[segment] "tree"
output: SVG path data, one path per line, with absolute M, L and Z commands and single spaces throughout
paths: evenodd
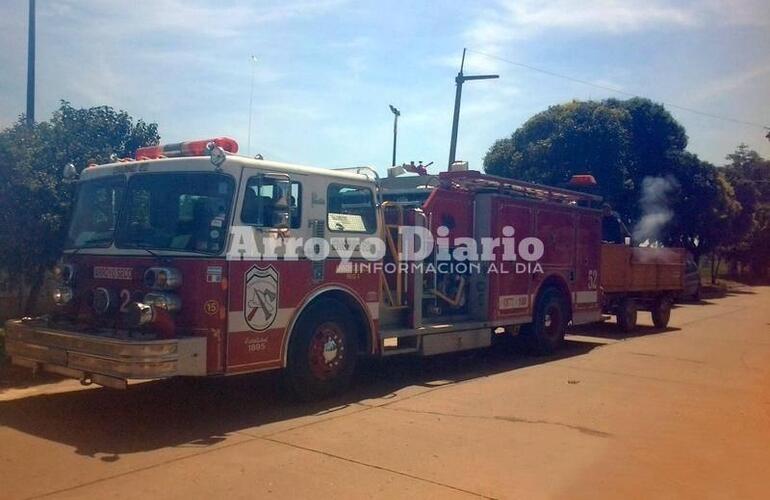
M 685 130 L 662 105 L 643 98 L 633 98 L 628 100 L 576 101 L 551 107 L 529 119 L 509 137 L 495 142 L 483 160 L 485 169 L 489 173 L 552 185 L 563 185 L 575 174 L 591 173 L 598 182 L 598 194 L 604 197 L 630 226 L 644 217 L 647 206 L 639 203 L 645 194 L 642 187 L 656 184 L 643 181 L 652 177 L 667 179 L 672 187 L 664 199 L 669 201 L 672 214 L 668 225 L 655 232 L 655 238 L 662 243 L 683 245 L 698 257 L 716 246 L 721 234 L 713 228 L 733 216 L 736 209 L 732 188 L 713 166 L 685 151 L 687 140 Z
M 739 144 L 736 151 L 726 156 L 730 163 L 723 168 L 726 177 L 734 188 L 736 199 L 741 203 L 741 210 L 731 228 L 733 238 L 721 250 L 725 257 L 731 260 L 739 269 L 746 265 L 750 266 L 755 275 L 761 277 L 765 276 L 770 259 L 770 227 L 767 222 L 770 217 L 770 162 L 744 144 Z
M 46 270 L 51 268 L 60 254 L 65 230 L 65 222 L 73 192 L 72 186 L 64 182 L 61 176 L 62 166 L 72 161 L 80 170 L 89 164 L 109 161 L 112 154 L 122 157 L 131 156 L 137 147 L 158 143 L 157 125 L 139 120 L 135 122 L 126 112 L 103 106 L 84 109 L 76 109 L 64 100 L 49 121 L 37 123 L 31 128 L 26 125 L 23 116 L 13 125 L 0 132 L 0 269 L 16 282 L 26 280 L 32 285 L 23 309 L 29 313 L 35 308 L 37 296 Z
M 487 173 L 551 185 L 564 185 L 576 173 L 592 173 L 599 183 L 599 193 L 616 206 L 623 205 L 631 186 L 624 183 L 628 177 L 630 116 L 627 112 L 604 102 L 589 101 L 585 102 L 574 101 L 563 105 L 553 106 L 531 118 L 509 138 L 496 141 L 484 158 L 484 167 Z
M 733 188 L 721 171 L 714 166 L 701 160 L 694 154 L 687 152 L 683 152 L 670 156 L 665 170 L 680 181 L 677 191 L 673 195 L 671 209 L 674 216 L 665 231 L 664 244 L 683 247 L 692 253 L 697 262 L 702 255 L 713 253 L 723 244 L 731 238 L 730 230 L 741 209 L 740 203 L 736 200 Z M 715 253 L 712 257 L 718 257 Z M 714 273 L 712 280 L 716 277 Z

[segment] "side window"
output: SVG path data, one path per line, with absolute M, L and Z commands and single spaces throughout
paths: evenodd
M 376 230 L 376 214 L 371 189 L 363 187 L 337 184 L 330 184 L 327 191 L 327 226 L 330 231 L 349 232 L 372 233 Z
M 241 221 L 246 224 L 262 227 L 279 227 L 276 216 L 282 207 L 289 206 L 289 227 L 294 228 L 299 228 L 301 224 L 301 209 L 302 191 L 300 182 L 292 181 L 289 185 L 286 181 L 260 176 L 253 176 L 248 179 L 241 213 Z

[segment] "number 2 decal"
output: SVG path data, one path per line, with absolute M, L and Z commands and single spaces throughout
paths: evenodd
M 121 303 L 120 308 L 120 312 L 125 312 L 128 310 L 126 309 L 131 299 L 131 295 L 130 291 L 126 289 L 122 289 L 120 293 Z

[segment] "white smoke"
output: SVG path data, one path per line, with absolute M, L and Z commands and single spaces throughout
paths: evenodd
M 654 245 L 660 242 L 662 231 L 672 218 L 674 214 L 670 207 L 670 196 L 678 189 L 679 185 L 675 178 L 671 176 L 661 177 L 648 177 L 643 178 L 642 185 L 642 194 L 639 202 L 642 210 L 642 217 L 633 228 L 633 237 L 635 241 L 645 245 Z

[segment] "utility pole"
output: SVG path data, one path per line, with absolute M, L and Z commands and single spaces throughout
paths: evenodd
M 35 0 L 29 0 L 28 38 L 28 57 L 27 80 L 26 122 L 28 127 L 33 127 L 35 120 L 34 116 L 35 108 Z
M 397 126 L 398 118 L 400 115 L 400 111 L 392 105 L 389 105 L 390 110 L 394 115 L 393 140 L 392 162 L 392 166 L 396 166 L 396 157 L 397 135 Z
M 483 75 L 465 76 L 463 72 L 466 50 L 464 47 L 460 70 L 455 80 L 456 82 L 456 92 L 454 108 L 452 130 L 450 144 L 449 163 L 450 167 L 455 160 L 457 140 L 461 99 L 462 93 L 462 86 L 465 81 L 477 80 L 494 79 L 499 78 L 499 75 Z

